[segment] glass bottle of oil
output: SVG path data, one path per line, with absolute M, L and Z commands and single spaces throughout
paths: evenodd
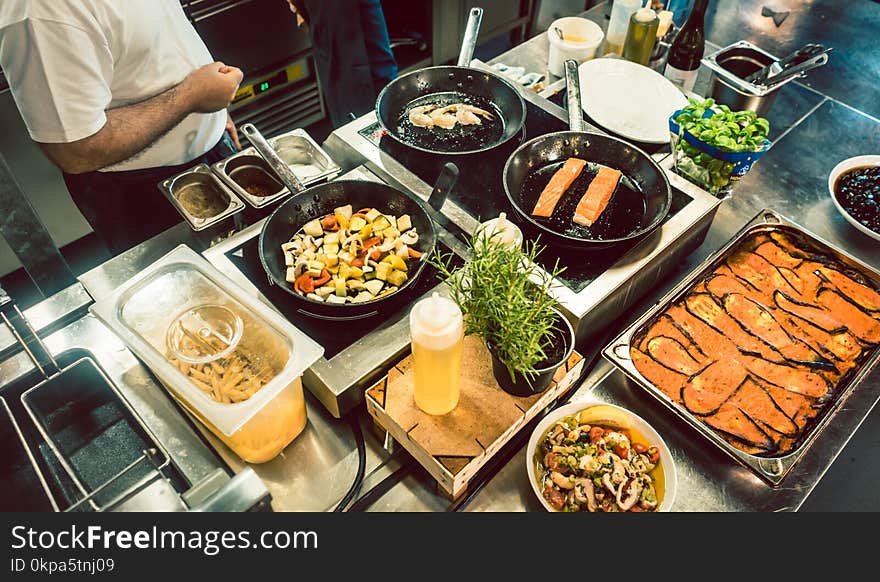
M 650 8 L 649 4 L 633 13 L 630 19 L 623 50 L 623 58 L 647 66 L 649 62 L 656 38 L 660 20 L 656 13 Z
M 434 415 L 441 415 L 449 413 L 457 406 L 460 392 L 460 374 L 462 350 L 464 333 L 462 313 L 457 304 L 435 292 L 432 296 L 415 304 L 410 312 L 410 326 L 412 342 L 413 364 L 415 378 L 414 397 L 416 405 L 424 412 Z

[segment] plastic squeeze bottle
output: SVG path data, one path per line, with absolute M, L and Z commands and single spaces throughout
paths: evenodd
M 460 392 L 460 372 L 463 340 L 464 334 L 462 313 L 456 303 L 434 292 L 431 297 L 421 300 L 414 305 L 410 313 L 410 328 L 412 341 L 413 365 L 415 376 L 414 397 L 416 405 L 424 412 L 434 415 L 442 415 L 450 412 L 457 406 Z
M 606 35 L 605 54 L 613 52 L 619 55 L 622 54 L 624 44 L 631 16 L 635 12 L 642 6 L 642 0 L 614 0 L 612 7 L 611 15 Z

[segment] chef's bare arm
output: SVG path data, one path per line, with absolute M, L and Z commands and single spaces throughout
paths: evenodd
M 134 104 L 105 111 L 107 122 L 98 132 L 84 139 L 67 143 L 39 143 L 41 148 L 50 160 L 67 173 L 78 174 L 96 170 L 128 159 L 146 148 L 192 113 L 212 113 L 226 108 L 232 100 L 244 75 L 239 69 L 216 62 L 197 69 L 191 73 L 179 84 L 147 100 Z

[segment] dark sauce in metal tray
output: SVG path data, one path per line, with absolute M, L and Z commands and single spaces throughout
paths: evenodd
M 591 227 L 585 227 L 572 221 L 578 203 L 599 170 L 599 163 L 588 162 L 585 168 L 561 198 L 550 218 L 531 217 L 536 221 L 564 235 L 584 239 L 599 240 L 625 237 L 639 229 L 646 211 L 644 195 L 636 184 L 625 175 L 621 176 L 620 180 L 605 210 Z M 539 169 L 529 174 L 523 182 L 520 198 L 523 209 L 529 213 L 534 207 L 541 193 L 554 174 L 564 164 L 563 160 Z
M 874 232 L 880 233 L 880 166 L 866 166 L 851 169 L 838 177 L 834 185 L 834 194 L 841 206 L 856 220 Z
M 456 92 L 442 92 L 422 96 L 410 102 L 399 117 L 396 132 L 397 136 L 407 142 L 438 152 L 458 152 L 474 150 L 501 139 L 504 133 L 504 119 L 499 109 L 490 101 L 482 97 Z M 417 127 L 410 122 L 408 113 L 417 106 L 436 105 L 445 106 L 454 103 L 464 103 L 489 111 L 493 116 L 492 121 L 480 117 L 481 123 L 477 125 L 465 125 L 457 124 L 450 129 L 438 127 L 430 128 Z

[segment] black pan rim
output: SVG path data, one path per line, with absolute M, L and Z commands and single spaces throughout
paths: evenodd
M 605 134 L 593 131 L 582 131 L 564 130 L 538 136 L 522 144 L 508 157 L 503 170 L 503 180 L 505 193 L 509 201 L 518 214 L 531 225 L 537 228 L 542 232 L 571 243 L 587 245 L 606 246 L 633 240 L 648 233 L 661 224 L 668 214 L 672 199 L 671 185 L 665 171 L 642 149 L 624 140 Z M 649 224 L 624 237 L 604 239 L 591 239 L 571 236 L 557 231 L 546 226 L 533 219 L 513 196 L 508 183 L 508 176 L 510 164 L 522 151 L 538 142 L 567 134 L 588 135 L 603 139 L 607 139 L 619 142 L 635 150 L 656 167 L 666 186 L 666 200 L 664 204 L 665 211 Z
M 381 310 L 380 306 L 392 299 L 397 299 L 412 283 L 416 281 L 427 264 L 427 260 L 436 248 L 437 232 L 426 204 L 415 196 L 384 183 L 374 182 L 367 180 L 337 180 L 316 185 L 291 196 L 276 208 L 265 221 L 259 235 L 258 244 L 260 261 L 264 271 L 274 285 L 282 289 L 290 295 L 308 305 L 318 307 L 329 312 L 336 311 L 340 312 L 347 311 L 375 308 Z M 430 249 L 425 250 L 417 268 L 413 274 L 397 291 L 383 297 L 360 303 L 335 304 L 311 300 L 293 290 L 287 280 L 281 281 L 275 278 L 269 269 L 262 251 L 264 247 L 264 236 L 271 221 L 284 207 L 305 194 L 313 195 L 313 191 L 332 185 L 343 185 L 352 183 L 360 185 L 365 183 L 373 186 L 384 187 L 412 200 L 420 207 L 428 221 L 435 242 Z M 295 233 L 302 229 L 301 225 Z
M 459 156 L 485 152 L 505 144 L 515 137 L 521 135 L 527 112 L 527 107 L 520 91 L 508 80 L 495 73 L 481 69 L 451 65 L 421 68 L 397 77 L 385 86 L 380 92 L 375 103 L 374 110 L 378 122 L 386 134 L 400 144 L 415 150 L 431 154 Z M 386 125 L 382 117 L 379 113 L 379 106 L 386 94 L 395 86 L 404 79 L 429 70 L 451 70 L 468 71 L 487 75 L 496 79 L 507 86 L 518 97 L 521 110 L 521 122 L 518 129 L 506 138 L 474 150 L 456 151 L 432 150 L 409 142 L 402 139 Z

